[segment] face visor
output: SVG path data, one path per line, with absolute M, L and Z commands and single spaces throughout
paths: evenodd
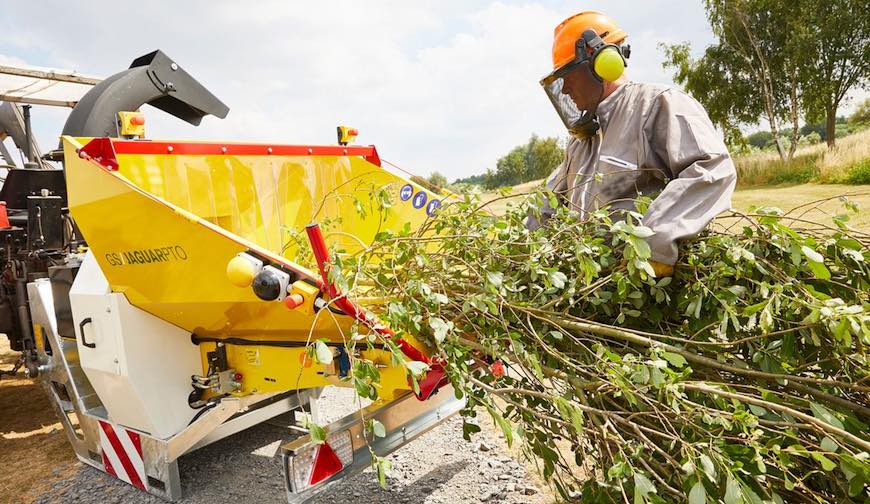
M 596 76 L 592 70 L 591 62 L 584 48 L 582 54 L 587 57 L 567 63 L 540 81 L 543 88 L 565 126 L 572 135 L 582 138 L 594 135 L 598 128 L 596 109 L 602 98 L 604 89 L 603 81 Z

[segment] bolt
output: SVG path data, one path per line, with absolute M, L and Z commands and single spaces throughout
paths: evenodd
M 175 62 L 171 63 L 170 67 L 172 71 L 176 71 L 178 70 L 178 66 Z
M 273 149 L 270 147 L 267 148 L 267 153 L 270 154 L 274 153 L 273 152 Z
M 107 307 L 106 310 L 107 313 L 111 313 L 111 307 Z
M 170 153 L 174 150 L 173 147 L 174 146 L 169 145 L 171 146 L 167 146 L 167 152 L 171 152 Z

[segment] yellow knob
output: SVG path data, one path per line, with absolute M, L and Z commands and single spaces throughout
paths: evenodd
M 252 262 L 240 256 L 234 256 L 227 264 L 226 274 L 230 282 L 237 287 L 249 287 L 251 284 L 256 273 L 255 266 Z
M 625 62 L 616 48 L 609 47 L 602 50 L 595 59 L 594 64 L 594 69 L 597 75 L 603 79 L 612 82 L 621 77 L 625 69 Z

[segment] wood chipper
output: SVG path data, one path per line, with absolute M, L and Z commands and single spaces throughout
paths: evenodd
M 171 501 L 180 497 L 179 456 L 286 412 L 303 412 L 317 422 L 316 398 L 325 386 L 346 386 L 352 353 L 377 364 L 381 373 L 380 401 L 327 426 L 322 444 L 305 435 L 281 447 L 288 501 L 301 502 L 329 484 L 370 465 L 373 453 L 383 457 L 449 417 L 462 407 L 436 361 L 430 362 L 427 347 L 410 337 L 397 338 L 368 314 L 366 304 L 384 301 L 347 299 L 329 276 L 330 249 L 359 250 L 384 229 L 416 228 L 437 211 L 444 197 L 384 168 L 374 146 L 345 145 L 349 130 L 339 128 L 340 145 L 322 146 L 145 140 L 144 119 L 138 109 L 145 102 L 197 125 L 207 113 L 223 117 L 229 109 L 159 50 L 134 61 L 131 68 L 99 83 L 77 103 L 62 135 L 65 193 L 42 189 L 26 217 L 39 225 L 27 228 L 46 235 L 60 229 L 62 245 L 56 250 L 39 249 L 52 264 L 27 282 L 33 353 L 27 368 L 43 380 L 80 460 L 146 491 Z M 351 330 L 376 331 L 392 339 L 410 361 L 425 361 L 431 368 L 414 390 L 405 369 L 382 348 L 356 349 L 350 342 Z M 358 202 L 383 197 L 393 201 L 389 212 L 360 212 Z M 311 358 L 310 346 L 320 340 L 332 354 L 331 364 Z M 387 434 L 380 438 L 367 431 L 365 420 L 379 420 Z M 59 208 L 57 222 L 46 220 L 51 203 Z M 304 256 L 312 258 L 307 268 L 294 259 Z

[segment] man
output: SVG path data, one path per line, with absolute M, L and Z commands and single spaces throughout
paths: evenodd
M 622 74 L 631 51 L 625 41 L 628 35 L 608 17 L 597 12 L 587 11 L 568 18 L 556 27 L 553 48 L 554 71 L 540 82 L 571 135 L 563 163 L 554 170 L 546 183 L 581 218 L 606 205 L 615 210 L 633 210 L 636 196 L 660 193 L 649 207 L 642 223 L 656 233 L 647 239 L 651 248 L 651 264 L 658 277 L 671 275 L 678 256 L 677 241 L 699 234 L 718 213 L 730 208 L 736 177 L 735 168 L 721 137 L 715 130 L 704 108 L 684 92 L 664 86 L 631 82 Z M 546 204 L 541 213 L 542 221 L 554 212 Z M 532 230 L 541 225 L 533 215 L 527 224 Z

